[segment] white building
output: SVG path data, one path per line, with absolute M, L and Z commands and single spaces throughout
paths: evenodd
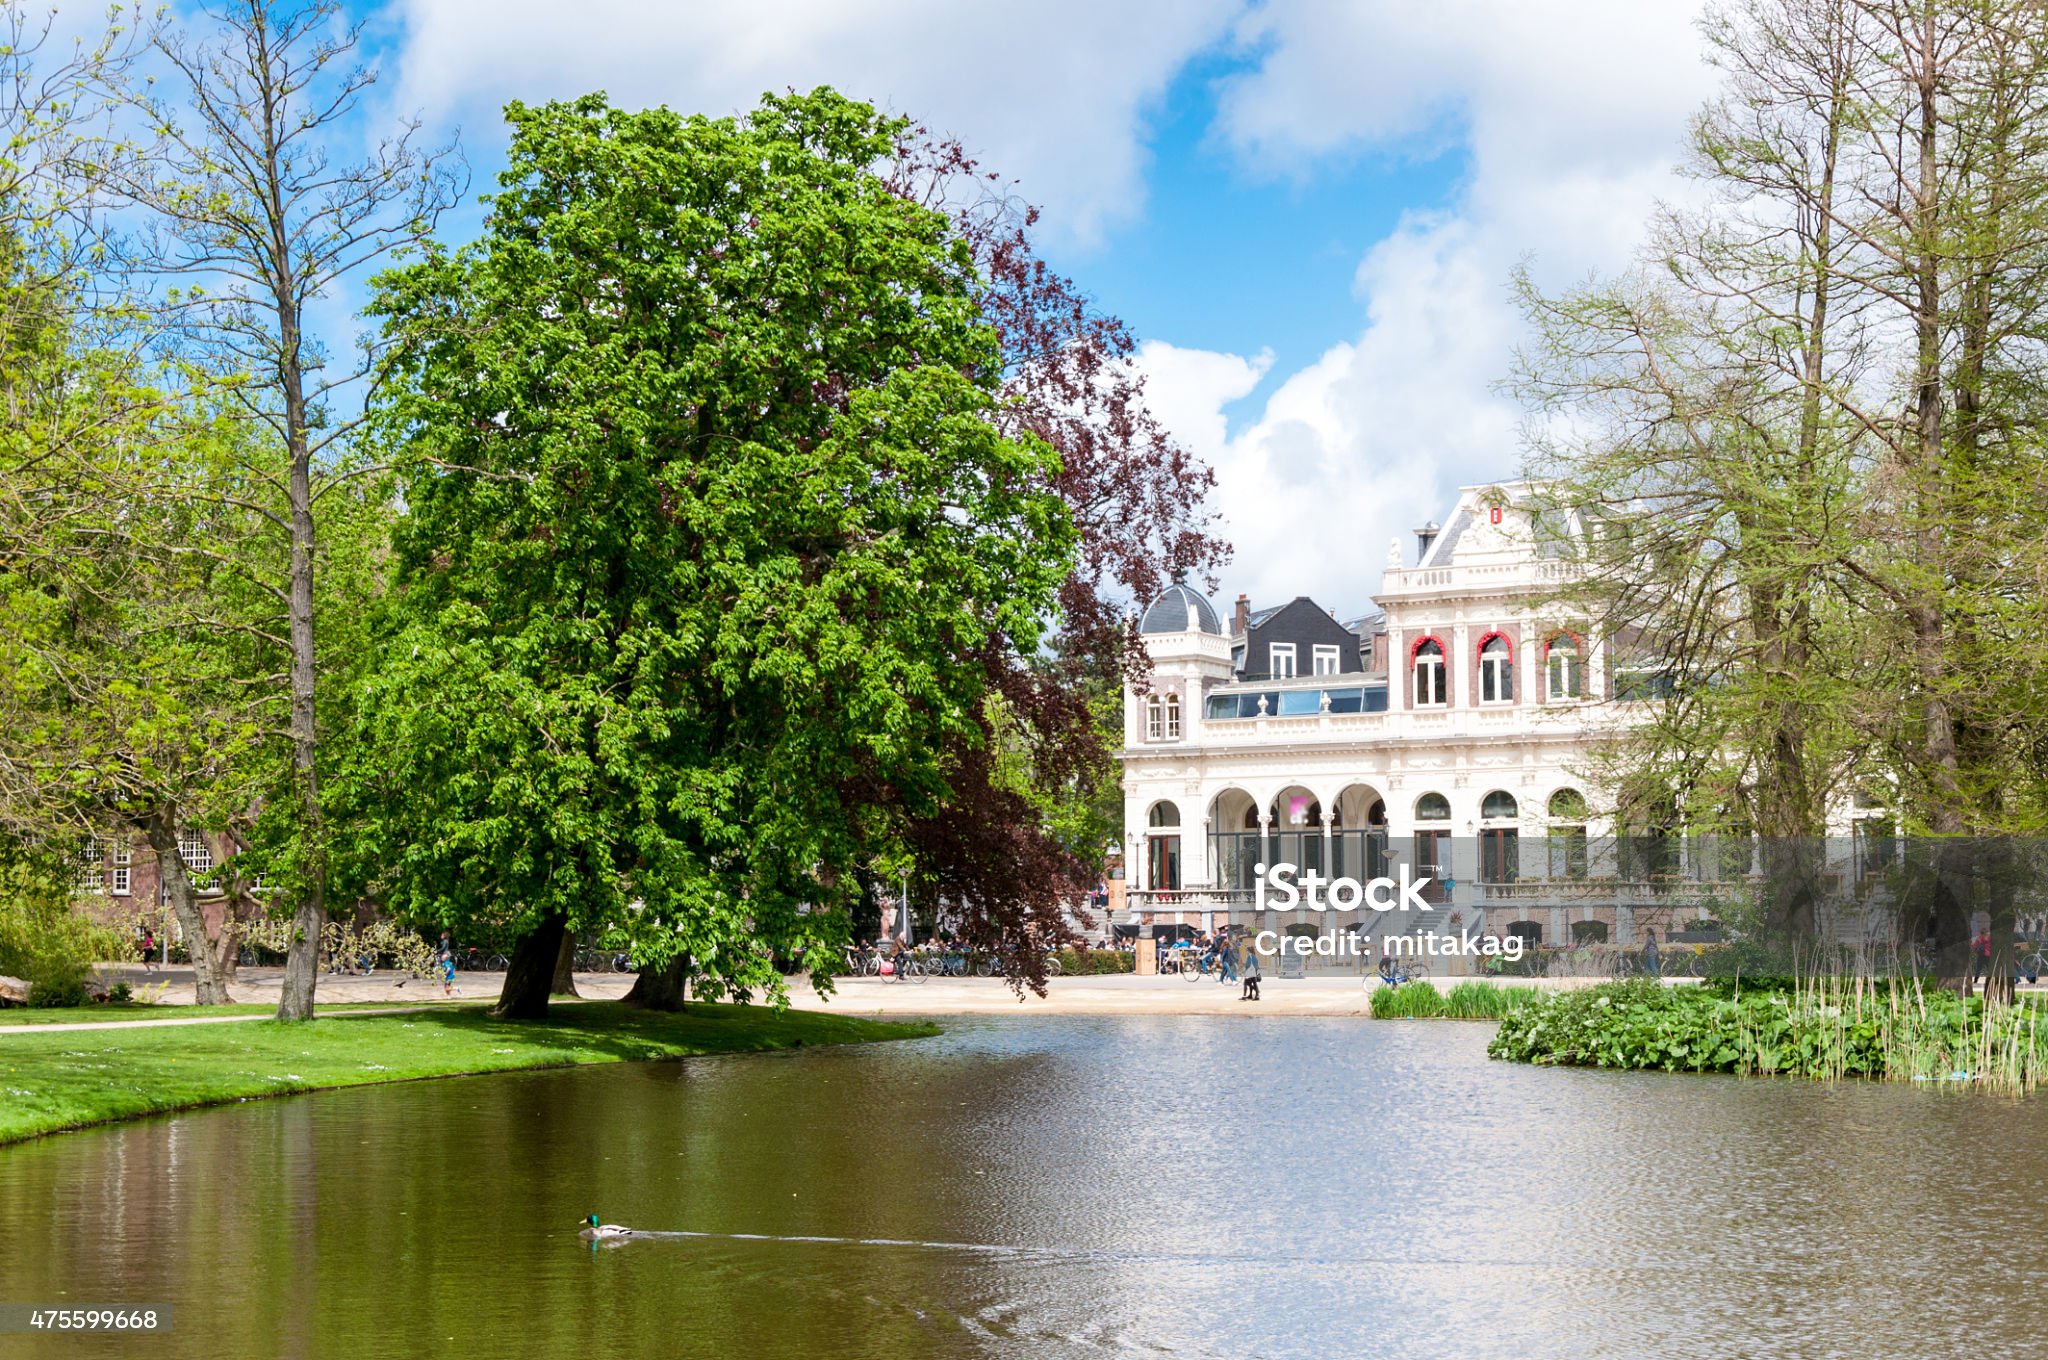
M 1124 769 L 1128 922 L 1213 929 L 1225 923 L 1304 932 L 1463 929 L 1553 944 L 1592 939 L 1630 945 L 1645 926 L 1681 927 L 1711 908 L 1715 880 L 1740 880 L 1750 868 L 1748 843 L 1703 846 L 1662 827 L 1616 838 L 1611 791 L 1597 786 L 1593 750 L 1630 718 L 1642 683 L 1583 622 L 1544 601 L 1558 594 L 1566 564 L 1549 545 L 1578 526 L 1546 523 L 1522 484 L 1464 488 L 1445 525 L 1421 528 L 1413 566 L 1395 543 L 1370 615 L 1346 623 L 1307 598 L 1254 612 L 1242 596 L 1230 620 L 1181 582 L 1147 608 L 1139 625 L 1154 668 L 1149 693 L 1127 692 Z M 1386 922 L 1374 911 L 1253 913 L 1253 866 L 1285 862 L 1349 878 L 1427 874 L 1436 910 Z

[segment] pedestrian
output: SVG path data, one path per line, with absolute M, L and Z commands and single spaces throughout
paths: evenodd
M 1246 951 L 1242 974 L 1243 982 L 1240 1000 L 1258 1000 L 1261 975 L 1256 947 Z
M 1642 957 L 1644 974 L 1656 980 L 1661 978 L 1658 946 L 1653 929 L 1646 929 L 1644 935 L 1645 940 Z
M 454 983 L 455 971 L 455 957 L 450 933 L 445 930 L 441 934 L 437 954 L 437 958 L 444 986 L 444 996 L 453 996 L 458 993 Z
M 1980 974 L 1988 986 L 1991 957 L 1991 939 L 1988 924 L 1983 930 L 1979 931 L 1972 941 L 1973 966 L 1970 983 L 1974 986 Z
M 146 973 L 154 973 L 157 968 L 156 956 L 157 952 L 157 943 L 152 929 L 146 924 L 141 927 L 141 954 Z

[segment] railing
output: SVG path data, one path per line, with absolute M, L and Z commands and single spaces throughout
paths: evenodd
M 1691 896 L 1705 896 L 1713 890 L 1738 886 L 1747 880 L 1727 880 L 1715 881 L 1681 877 L 1643 879 L 1587 878 L 1529 878 L 1508 882 L 1481 882 L 1476 885 L 1482 902 L 1607 901 L 1623 903 L 1665 902 Z
M 1190 912 L 1248 910 L 1253 906 L 1254 894 L 1252 889 L 1194 887 L 1174 890 L 1127 889 L 1126 900 L 1130 909 L 1145 912 L 1181 911 Z

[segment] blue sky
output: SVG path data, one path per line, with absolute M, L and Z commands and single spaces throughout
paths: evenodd
M 1519 261 L 1553 283 L 1628 266 L 1655 203 L 1690 192 L 1675 174 L 1687 118 L 1712 90 L 1687 0 L 1116 0 L 1040 0 L 1030 8 L 963 4 L 956 0 L 578 0 L 392 0 L 369 11 L 384 77 L 374 117 L 418 112 L 437 133 L 459 128 L 481 192 L 500 163 L 502 103 L 607 91 L 615 102 L 723 114 L 749 107 L 764 89 L 828 84 L 951 133 L 1043 207 L 1040 249 L 1145 340 L 1140 357 L 1155 412 L 1219 474 L 1211 505 L 1237 552 L 1218 589 L 1272 602 L 1307 592 L 1347 616 L 1367 608 L 1392 540 L 1446 509 L 1458 486 L 1512 477 L 1520 467 L 1519 411 L 1497 391 L 1521 329 L 1506 287 Z

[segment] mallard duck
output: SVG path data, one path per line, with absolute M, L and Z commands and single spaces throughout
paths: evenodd
M 623 1238 L 631 1236 L 634 1232 L 629 1228 L 612 1224 L 601 1223 L 599 1217 L 595 1212 L 588 1216 L 580 1235 L 583 1239 L 593 1241 Z

